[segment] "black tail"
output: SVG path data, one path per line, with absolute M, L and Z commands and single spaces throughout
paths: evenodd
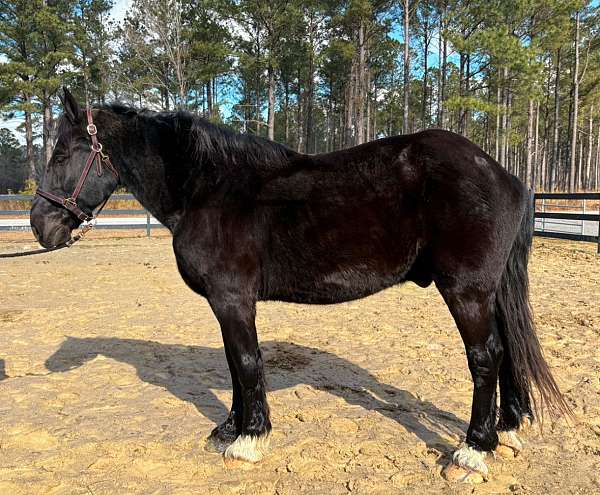
M 537 415 L 541 417 L 546 409 L 553 418 L 563 415 L 571 417 L 573 413 L 560 391 L 545 360 L 535 331 L 529 297 L 529 284 L 527 267 L 534 229 L 534 207 L 533 194 L 530 192 L 524 212 L 519 231 L 511 250 L 496 296 L 496 319 L 506 348 L 504 359 L 510 359 L 518 395 L 529 400 L 533 405 Z M 532 382 L 538 390 L 538 397 L 532 393 Z

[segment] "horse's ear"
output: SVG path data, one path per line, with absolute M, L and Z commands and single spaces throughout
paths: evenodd
M 64 108 L 65 114 L 71 123 L 74 124 L 78 122 L 81 118 L 81 110 L 79 105 L 74 97 L 69 90 L 65 87 L 63 87 L 63 91 L 64 95 L 61 99 Z

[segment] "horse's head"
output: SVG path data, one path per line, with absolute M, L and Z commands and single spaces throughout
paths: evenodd
M 86 112 L 82 110 L 70 92 L 65 89 L 63 102 L 64 112 L 59 120 L 56 143 L 52 156 L 46 167 L 39 189 L 52 197 L 68 199 L 72 197 L 80 179 L 85 173 L 86 164 L 90 158 L 93 144 L 89 129 L 95 132 L 94 127 L 89 127 Z M 33 233 L 42 246 L 49 248 L 69 240 L 72 231 L 82 223 L 83 218 L 78 218 L 77 213 L 68 209 L 57 201 L 36 195 L 33 202 L 30 217 Z M 81 211 L 80 217 L 93 217 L 93 211 L 107 199 L 117 186 L 119 180 L 114 173 L 97 173 L 102 171 L 104 162 L 99 162 L 97 171 L 95 164 L 91 169 L 89 174 L 76 198 L 76 208 Z M 102 128 L 98 134 L 102 137 Z M 103 156 L 99 153 L 98 160 Z

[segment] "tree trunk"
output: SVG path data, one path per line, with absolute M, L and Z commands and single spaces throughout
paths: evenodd
M 30 179 L 37 182 L 38 180 L 36 168 L 35 163 L 34 153 L 33 138 L 33 129 L 31 112 L 27 110 L 23 113 L 25 113 L 25 128 L 26 150 L 27 162 L 29 178 Z M 29 95 L 26 95 L 25 98 L 26 103 L 29 104 L 31 100 Z
M 442 44 L 441 71 L 440 79 L 441 81 L 439 95 L 439 114 L 438 127 L 445 128 L 444 116 L 445 108 L 445 95 L 447 60 L 447 40 L 444 36 Z M 442 10 L 440 14 L 440 36 L 441 38 L 444 27 L 444 23 L 446 8 L 446 4 L 444 0 Z
M 507 101 L 506 116 L 505 137 L 507 149 L 506 153 L 508 162 L 508 169 L 514 172 L 513 164 L 514 165 L 513 155 L 511 152 L 512 146 L 511 148 L 510 138 L 512 122 L 511 114 L 512 110 L 512 103 L 513 97 L 512 93 L 508 87 L 507 90 Z
M 218 90 L 217 79 L 216 77 L 211 80 L 212 82 L 212 104 L 213 117 L 217 116 L 219 112 L 218 111 Z
M 470 54 L 467 54 L 466 58 L 466 62 L 465 87 L 464 85 L 465 92 L 465 96 L 468 96 L 470 92 L 470 84 L 471 74 L 470 70 L 471 66 L 471 58 Z M 463 126 L 463 135 L 468 138 L 469 134 L 470 114 L 469 107 L 465 107 L 463 117 L 464 121 Z
M 370 71 L 367 67 L 365 76 L 366 80 L 365 88 L 366 110 L 366 119 L 365 128 L 366 132 L 365 139 L 368 143 L 372 138 L 371 129 L 372 111 L 372 107 L 370 94 L 371 82 Z
M 428 56 L 430 39 L 429 41 L 429 21 L 428 12 L 427 12 L 424 19 L 424 24 L 423 28 L 424 36 L 423 44 L 424 48 L 423 75 L 422 100 L 421 118 L 422 124 L 422 129 L 428 128 L 427 113 L 428 91 Z
M 364 22 L 361 18 L 358 35 L 358 55 L 358 64 L 356 78 L 356 87 L 355 91 L 357 112 L 356 125 L 356 144 L 360 144 L 364 143 L 365 139 L 364 112 L 365 110 L 365 86 L 364 82 L 365 78 L 365 52 L 364 29 Z
M 576 156 L 577 134 L 578 115 L 579 103 L 579 43 L 580 21 L 580 13 L 577 11 L 575 19 L 575 55 L 573 73 L 573 106 L 571 130 L 571 144 L 570 159 L 569 182 L 569 192 L 574 192 L 576 187 Z
M 536 187 L 536 182 L 538 175 L 541 175 L 541 170 L 539 170 L 539 135 L 540 105 L 538 100 L 535 107 L 535 120 L 534 143 L 533 155 L 532 172 L 531 181 L 530 185 L 534 190 Z
M 577 189 L 581 189 L 582 185 L 583 169 L 583 135 L 579 140 L 579 146 L 578 144 L 579 151 L 577 156 L 576 179 L 575 185 Z
M 314 56 L 315 52 L 314 39 L 314 28 L 311 23 L 309 46 L 309 58 L 307 88 L 305 95 L 305 133 L 306 149 L 308 153 L 314 153 L 314 134 L 313 111 L 314 89 Z
M 289 146 L 289 82 L 285 79 L 284 85 L 285 91 L 284 106 L 285 133 L 285 143 Z
M 275 78 L 274 69 L 271 64 L 269 64 L 268 71 L 268 139 L 273 141 L 275 133 Z
M 377 139 L 377 88 L 375 85 L 373 93 L 373 100 L 372 107 L 373 105 L 372 116 L 372 139 Z
M 255 87 L 255 121 L 255 131 L 256 135 L 260 135 L 261 113 L 261 99 L 260 94 L 261 80 L 261 70 L 258 68 L 261 67 L 260 58 L 261 51 L 260 34 L 260 30 L 258 26 L 257 26 L 255 31 L 256 53 L 255 63 L 257 68 L 256 72 Z
M 206 84 L 206 91 L 207 95 L 206 99 L 207 103 L 207 115 L 210 120 L 213 116 L 212 97 L 212 85 L 210 79 Z
M 458 126 L 457 130 L 459 134 L 463 134 L 464 128 L 464 122 L 463 118 L 464 110 L 462 97 L 464 96 L 464 81 L 465 59 L 465 55 L 461 52 L 459 56 L 459 76 L 458 93 L 460 100 L 460 104 L 457 109 L 455 113 L 457 116 L 457 120 Z
M 495 160 L 500 162 L 500 142 L 501 136 L 500 131 L 502 107 L 502 93 L 500 79 L 498 76 L 497 85 L 497 92 L 496 96 L 497 102 L 496 127 L 495 152 L 494 156 Z
M 44 91 L 43 102 L 43 142 L 45 165 L 49 162 L 52 156 L 53 148 L 52 129 L 53 125 L 52 106 L 49 95 Z
M 352 125 L 354 110 L 354 89 L 355 85 L 354 81 L 355 77 L 355 64 L 353 60 L 351 67 L 349 80 L 346 86 L 345 97 L 346 102 L 345 107 L 345 117 L 344 146 L 349 148 L 353 143 L 353 125 Z
M 507 161 L 507 126 L 508 108 L 509 90 L 507 86 L 508 76 L 508 68 L 504 66 L 503 71 L 503 81 L 505 86 L 503 89 L 503 107 L 501 127 L 502 131 L 502 139 L 500 151 L 500 158 L 499 163 L 503 166 L 508 169 L 506 161 Z
M 303 109 L 303 96 L 301 88 L 300 68 L 298 68 L 298 77 L 297 100 L 297 136 L 296 143 L 298 152 L 305 152 L 304 133 L 304 117 L 302 109 Z
M 600 127 L 599 125 L 598 130 L 595 158 L 595 171 L 593 188 L 596 190 L 600 189 Z
M 409 122 L 410 85 L 410 55 L 409 51 L 410 37 L 410 0 L 403 0 L 404 10 L 404 87 L 403 129 L 403 133 L 407 135 L 410 131 Z
M 526 186 L 531 187 L 532 183 L 531 177 L 532 177 L 533 160 L 534 140 L 534 114 L 535 110 L 534 103 L 533 99 L 529 99 L 528 106 L 528 115 L 527 138 L 526 163 L 524 181 Z
M 583 189 L 589 189 L 591 180 L 592 151 L 593 145 L 593 115 L 594 107 L 593 102 L 590 107 L 589 121 L 588 136 L 588 144 L 586 164 L 585 169 L 585 173 L 583 174 L 582 185 Z
M 549 71 L 547 79 L 547 83 L 544 108 L 544 114 L 543 119 L 544 125 L 541 164 L 541 170 L 539 184 L 539 188 L 543 191 L 547 191 L 548 181 L 547 162 L 548 164 L 548 146 L 549 124 L 549 110 L 551 87 L 551 72 Z
M 556 175 L 559 169 L 560 136 L 559 132 L 560 130 L 559 124 L 560 118 L 560 82 L 561 60 L 561 49 L 558 47 L 556 66 L 554 92 L 554 109 L 553 132 L 553 146 L 552 159 L 550 163 L 549 180 L 549 191 L 554 191 L 555 187 L 555 182 Z

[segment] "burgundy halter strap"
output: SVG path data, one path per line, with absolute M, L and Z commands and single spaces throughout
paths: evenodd
M 93 121 L 91 108 L 87 108 L 86 112 L 88 124 L 86 128 L 88 134 L 91 140 L 91 149 L 80 177 L 72 194 L 66 198 L 38 189 L 36 194 L 67 209 L 82 221 L 87 222 L 93 220 L 94 216 L 87 215 L 77 204 L 77 199 L 94 163 L 96 163 L 96 174 L 99 178 L 103 172 L 103 167 L 105 167 L 118 178 L 118 172 L 112 164 L 108 156 L 103 151 L 102 145 L 97 138 L 97 129 Z M 105 200 L 98 212 L 102 209 L 106 202 Z

